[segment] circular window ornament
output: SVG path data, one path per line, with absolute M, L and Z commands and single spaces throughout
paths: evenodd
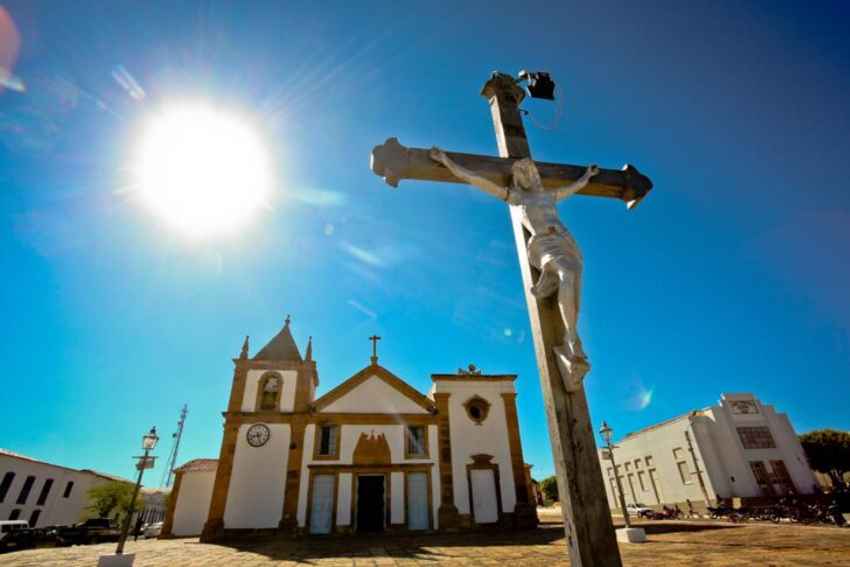
M 490 407 L 490 403 L 482 397 L 476 395 L 468 400 L 463 404 L 469 418 L 478 425 L 481 425 L 488 415 Z
M 248 430 L 246 434 L 246 438 L 250 446 L 255 447 L 260 447 L 266 444 L 270 438 L 270 429 L 264 424 L 253 424 Z

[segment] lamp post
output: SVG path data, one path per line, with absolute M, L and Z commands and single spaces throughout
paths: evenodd
M 152 468 L 154 457 L 149 457 L 149 453 L 154 449 L 159 439 L 156 432 L 156 428 L 152 427 L 149 433 L 143 436 L 142 448 L 144 451 L 144 455 L 140 457 L 136 457 L 139 461 L 136 466 L 139 471 L 138 477 L 128 511 L 123 523 L 121 535 L 116 550 L 116 555 L 122 555 L 130 524 L 134 510 L 134 505 L 140 489 L 143 473 L 146 468 Z
M 632 528 L 626 508 L 624 494 L 621 482 L 614 459 L 613 452 L 614 446 L 612 440 L 613 431 L 604 420 L 599 431 L 605 443 L 608 453 L 608 457 L 611 462 L 618 493 L 620 506 L 623 514 L 626 529 Z

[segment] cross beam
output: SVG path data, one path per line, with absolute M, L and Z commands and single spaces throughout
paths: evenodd
M 463 183 L 446 168 L 429 157 L 429 150 L 418 148 L 408 148 L 393 137 L 372 150 L 370 165 L 372 170 L 394 188 L 402 179 Z M 652 189 L 652 182 L 633 165 L 627 164 L 621 170 L 603 169 L 577 194 L 619 199 L 625 202 L 630 209 L 637 205 Z M 510 185 L 511 164 L 519 158 L 505 158 L 454 152 L 445 152 L 453 161 L 464 168 L 472 170 L 501 186 Z M 554 188 L 566 185 L 580 178 L 587 167 L 575 165 L 535 162 L 545 188 Z

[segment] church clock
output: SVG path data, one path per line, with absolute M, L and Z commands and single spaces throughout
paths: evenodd
M 254 424 L 247 430 L 246 437 L 249 445 L 253 447 L 260 447 L 266 444 L 270 437 L 270 430 L 265 424 Z

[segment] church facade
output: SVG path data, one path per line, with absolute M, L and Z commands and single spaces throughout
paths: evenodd
M 336 533 L 464 529 L 488 525 L 515 528 L 535 526 L 537 521 L 530 478 L 522 455 L 514 388 L 515 375 L 484 375 L 472 368 L 453 374 L 433 374 L 429 394 L 423 394 L 379 364 L 374 350 L 370 364 L 322 396 L 316 397 L 319 380 L 310 340 L 303 359 L 292 336 L 288 318 L 283 330 L 251 358 L 247 339 L 235 364 L 219 459 L 196 459 L 176 469 L 174 489 L 163 531 L 165 537 L 200 535 L 204 542 L 248 532 L 323 534 Z

